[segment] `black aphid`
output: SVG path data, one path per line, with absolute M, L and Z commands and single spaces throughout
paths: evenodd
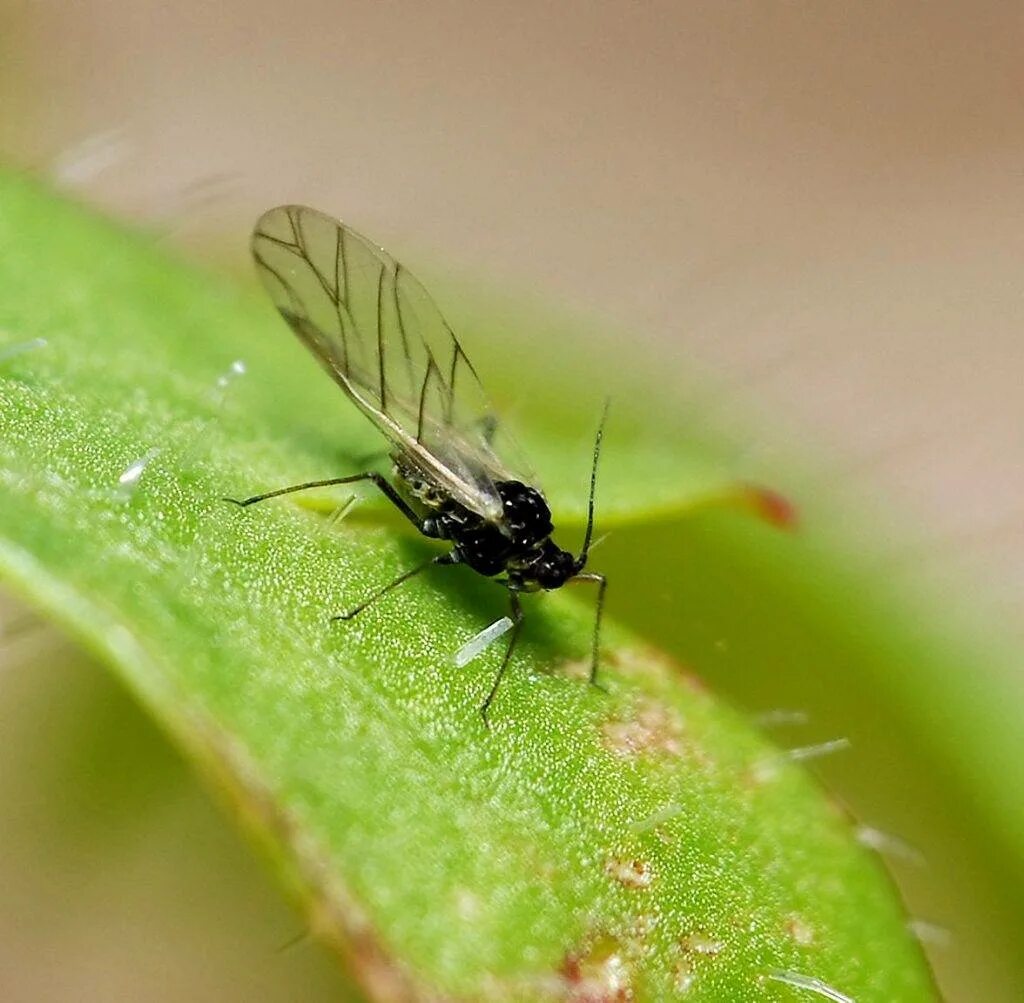
M 604 575 L 584 572 L 592 537 L 595 482 L 604 418 L 594 444 L 585 539 L 579 557 L 564 551 L 552 541 L 551 513 L 541 492 L 498 460 L 494 440 L 499 427 L 475 372 L 460 343 L 420 283 L 384 251 L 333 218 L 307 207 L 283 206 L 269 210 L 257 221 L 251 247 L 260 276 L 286 322 L 363 412 L 389 440 L 395 484 L 374 471 L 304 483 L 233 502 L 243 506 L 303 489 L 370 480 L 423 535 L 452 543 L 450 551 L 408 571 L 335 620 L 349 620 L 379 598 L 431 565 L 465 564 L 482 575 L 497 578 L 509 591 L 513 626 L 499 671 L 480 709 L 485 720 L 517 641 L 523 616 L 518 593 L 556 589 L 573 580 L 598 584 L 590 673 L 590 683 L 596 683 L 600 625 L 606 587 Z

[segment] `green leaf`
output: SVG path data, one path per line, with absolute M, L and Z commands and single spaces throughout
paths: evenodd
M 810 993 L 777 980 L 803 974 L 859 1000 L 932 1000 L 930 977 L 883 872 L 804 773 L 707 694 L 686 670 L 610 622 L 603 637 L 605 694 L 584 682 L 593 600 L 557 593 L 530 601 L 525 636 L 485 729 L 477 712 L 501 656 L 497 644 L 462 670 L 452 664 L 459 645 L 505 611 L 501 590 L 461 569 L 438 569 L 343 625 L 327 618 L 433 551 L 366 504 L 373 517 L 334 523 L 312 507 L 285 498 L 242 512 L 219 499 L 347 470 L 378 442 L 264 303 L 184 269 L 134 237 L 9 176 L 0 180 L 0 322 L 7 354 L 0 357 L 0 571 L 111 664 L 249 822 L 321 936 L 336 944 L 373 998 L 785 1000 Z M 723 501 L 767 498 L 732 484 L 722 467 L 667 428 L 655 434 L 623 404 L 609 435 L 599 497 L 602 524 Z M 523 437 L 557 512 L 581 520 L 593 412 L 532 406 L 521 413 Z M 238 358 L 248 372 L 220 389 L 216 382 Z M 135 484 L 118 484 L 127 469 L 147 457 Z

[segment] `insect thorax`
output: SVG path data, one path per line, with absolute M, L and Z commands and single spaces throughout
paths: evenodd
M 523 482 L 512 480 L 497 481 L 494 486 L 502 502 L 503 514 L 500 520 L 489 520 L 457 501 L 399 454 L 393 458 L 395 473 L 408 495 L 428 512 L 421 527 L 425 535 L 450 541 L 457 559 L 486 577 L 506 573 L 511 586 L 524 591 L 558 588 L 578 570 L 574 557 L 557 547 L 550 538 L 553 529 L 550 510 L 541 492 Z

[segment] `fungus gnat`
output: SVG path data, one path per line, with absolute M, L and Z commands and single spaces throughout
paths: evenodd
M 596 685 L 601 617 L 606 587 L 604 575 L 584 572 L 592 539 L 595 482 L 604 421 L 603 417 L 594 443 L 585 538 L 578 557 L 559 548 L 552 540 L 551 513 L 542 493 L 500 459 L 494 441 L 499 426 L 474 369 L 457 338 L 420 283 L 391 256 L 337 220 L 305 206 L 283 206 L 269 210 L 257 222 L 251 243 L 258 273 L 284 320 L 357 406 L 388 440 L 394 482 L 373 471 L 298 484 L 233 502 L 243 507 L 303 489 L 369 481 L 425 536 L 451 543 L 451 550 L 409 570 L 333 620 L 349 620 L 387 593 L 432 565 L 464 565 L 508 588 L 512 626 L 501 665 L 480 710 L 485 720 L 518 639 L 523 616 L 519 593 L 558 589 L 572 580 L 598 584 L 589 681 Z

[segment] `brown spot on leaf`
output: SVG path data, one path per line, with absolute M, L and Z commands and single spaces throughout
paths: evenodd
M 562 677 L 583 681 L 589 681 L 591 670 L 591 663 L 589 659 L 574 659 L 564 661 L 558 668 L 558 674 Z
M 608 859 L 605 864 L 605 872 L 625 887 L 636 889 L 645 889 L 649 887 L 653 879 L 653 872 L 649 863 L 640 859 L 622 859 L 613 857 Z
M 658 679 L 666 682 L 670 680 L 676 683 L 681 682 L 693 690 L 704 691 L 706 687 L 701 679 L 687 667 L 656 649 L 639 645 L 614 647 L 605 657 L 608 664 L 614 667 L 624 676 L 640 679 Z
M 673 969 L 675 992 L 681 996 L 686 995 L 697 983 L 701 966 L 725 950 L 725 941 L 702 932 L 694 932 L 678 938 L 678 946 L 683 955 L 676 962 Z
M 814 942 L 814 930 L 808 922 L 800 916 L 795 914 L 789 914 L 784 921 L 784 928 L 788 935 L 800 946 L 811 946 Z
M 702 933 L 693 933 L 680 938 L 679 945 L 686 954 L 692 954 L 708 956 L 716 956 L 724 950 L 726 944 L 721 940 Z
M 580 949 L 572 951 L 563 960 L 561 975 L 567 991 L 565 999 L 571 1003 L 632 1003 L 634 996 L 632 985 L 632 971 L 627 949 L 618 939 L 608 934 L 600 933 L 589 938 Z
M 615 646 L 602 653 L 602 664 L 617 671 L 622 677 L 636 681 L 671 687 L 677 690 L 681 685 L 696 695 L 708 696 L 707 685 L 689 666 L 651 647 L 635 644 L 627 646 Z
M 624 758 L 635 758 L 651 753 L 661 753 L 679 757 L 683 751 L 683 728 L 678 716 L 662 705 L 647 699 L 636 704 L 627 712 L 630 716 L 606 721 L 601 728 L 603 743 L 610 751 Z
M 674 988 L 677 993 L 681 995 L 687 994 L 693 987 L 696 981 L 696 975 L 692 961 L 688 958 L 683 958 L 678 961 L 674 967 Z

